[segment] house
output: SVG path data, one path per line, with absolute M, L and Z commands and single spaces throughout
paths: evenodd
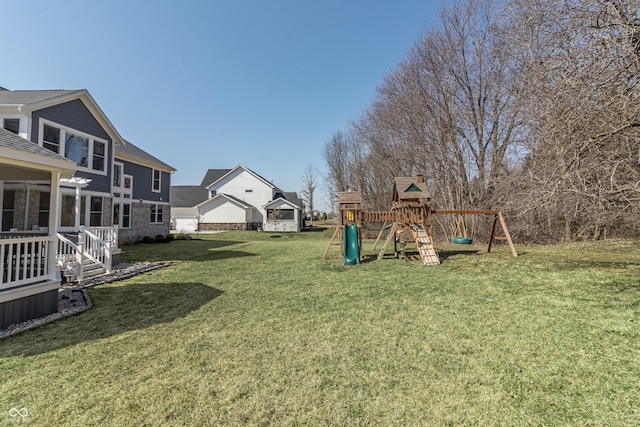
M 116 145 L 115 150 L 111 190 L 113 199 L 112 224 L 118 226 L 118 236 L 121 243 L 140 241 L 145 237 L 165 236 L 170 233 L 170 178 L 175 169 L 167 164 L 141 149 L 129 141 L 125 141 L 125 145 Z
M 56 224 L 59 219 L 60 205 L 60 180 L 71 178 L 76 170 L 76 163 L 31 142 L 5 129 L 0 129 L 0 206 L 2 206 L 1 229 L 7 231 L 0 232 L 0 330 L 12 324 L 47 315 L 57 311 L 58 295 L 61 279 L 56 263 L 56 249 L 57 245 Z M 28 209 L 29 202 L 35 203 L 36 197 L 28 197 L 28 189 L 47 187 L 48 197 L 37 197 L 37 210 Z M 36 231 L 25 231 L 25 221 L 36 220 L 36 214 L 38 223 L 43 225 Z
M 87 90 L 43 90 L 11 91 L 0 87 L 0 123 L 2 144 L 0 149 L 0 263 L 3 269 L 0 285 L 0 302 L 9 311 L 0 310 L 8 318 L 0 322 L 12 322 L 24 314 L 30 318 L 39 317 L 45 311 L 57 309 L 52 302 L 61 279 L 54 279 L 58 268 L 68 280 L 81 281 L 89 276 L 109 271 L 119 258 L 118 237 L 121 228 L 124 240 L 134 237 L 133 229 L 139 225 L 145 232 L 166 235 L 170 230 L 169 196 L 170 177 L 174 169 L 135 146 L 126 142 Z M 34 304 L 41 308 L 44 297 L 48 310 L 34 310 Z M 6 315 L 10 312 L 23 313 L 19 315 Z
M 295 193 L 286 193 L 253 171 L 241 165 L 231 169 L 209 169 L 198 186 L 171 186 L 171 208 L 173 228 L 179 232 L 189 232 L 213 230 L 238 230 L 299 231 L 302 223 L 302 203 Z

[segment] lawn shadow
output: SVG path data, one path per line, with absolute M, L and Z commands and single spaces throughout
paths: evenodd
M 302 232 L 322 232 L 326 230 L 328 228 L 321 226 L 305 226 L 307 227 L 303 227 L 299 230 Z
M 378 255 L 376 254 L 370 254 L 368 255 L 363 255 L 361 262 L 362 263 L 369 263 L 377 260 L 378 259 Z
M 23 356 L 33 356 L 91 341 L 118 335 L 124 332 L 144 329 L 155 325 L 172 322 L 188 315 L 224 293 L 220 290 L 200 283 L 158 283 L 144 284 L 132 283 L 120 286 L 101 286 L 90 289 L 89 294 L 93 304 L 92 308 L 77 315 L 59 320 L 5 339 L 0 348 L 0 357 Z
M 128 262 L 145 261 L 193 261 L 197 262 L 221 259 L 228 259 L 238 257 L 255 256 L 256 254 L 240 250 L 236 251 L 228 249 L 218 250 L 231 246 L 246 243 L 245 241 L 229 240 L 193 240 L 177 240 L 168 244 L 138 243 L 131 245 L 126 245 L 122 247 L 123 255 L 120 257 Z
M 472 256 L 478 256 L 487 254 L 481 250 L 477 249 L 460 249 L 458 250 L 439 250 L 438 253 L 441 262 L 451 257 L 459 255 Z
M 205 260 L 223 260 L 233 258 L 256 256 L 258 255 L 253 253 L 242 251 L 225 251 L 227 250 L 219 251 L 211 251 L 205 259 L 196 259 L 200 261 Z

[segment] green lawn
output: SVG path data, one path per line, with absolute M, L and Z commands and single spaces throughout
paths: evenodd
M 327 261 L 320 259 L 332 233 L 326 231 L 289 235 L 249 232 L 230 232 L 166 244 L 141 244 L 123 248 L 124 260 L 178 260 L 178 264 L 89 290 L 95 307 L 83 313 L 0 341 L 0 423 L 13 424 L 10 408 L 27 408 L 29 426 L 63 426 L 338 425 L 406 426 L 411 425 L 602 425 L 640 425 L 640 244 L 627 242 L 603 242 L 557 247 L 518 247 L 521 256 L 513 259 L 507 247 L 499 246 L 489 255 L 465 246 L 443 246 L 443 265 L 430 267 L 391 258 L 355 266 L 342 266 L 334 246 Z M 372 242 L 367 242 L 364 253 L 371 254 Z

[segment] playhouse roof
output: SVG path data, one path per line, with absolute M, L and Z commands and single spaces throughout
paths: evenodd
M 394 179 L 393 202 L 412 201 L 421 201 L 425 202 L 430 200 L 430 194 L 424 181 L 423 175 L 418 175 L 415 177 L 395 177 Z

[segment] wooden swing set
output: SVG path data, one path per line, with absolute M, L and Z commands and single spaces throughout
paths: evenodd
M 394 177 L 393 204 L 390 211 L 365 211 L 361 209 L 362 199 L 361 193 L 341 192 L 339 196 L 340 223 L 333 235 L 322 257 L 324 261 L 337 236 L 340 236 L 341 258 L 347 255 L 344 241 L 342 237 L 345 226 L 354 225 L 357 230 L 357 241 L 358 259 L 362 258 L 362 239 L 360 231 L 364 223 L 383 223 L 373 247 L 374 251 L 387 228 L 387 224 L 393 224 L 390 228 L 377 260 L 382 259 L 390 243 L 394 241 L 394 255 L 399 258 L 406 258 L 405 254 L 406 244 L 414 244 L 419 253 L 424 265 L 435 265 L 441 263 L 434 248 L 432 218 L 433 215 L 459 215 L 452 243 L 461 244 L 472 244 L 473 238 L 468 236 L 464 216 L 469 215 L 494 215 L 486 253 L 490 252 L 494 241 L 507 241 L 514 257 L 518 256 L 501 211 L 497 210 L 431 210 L 431 198 L 422 174 L 415 177 Z M 503 234 L 497 237 L 496 230 L 499 221 Z

